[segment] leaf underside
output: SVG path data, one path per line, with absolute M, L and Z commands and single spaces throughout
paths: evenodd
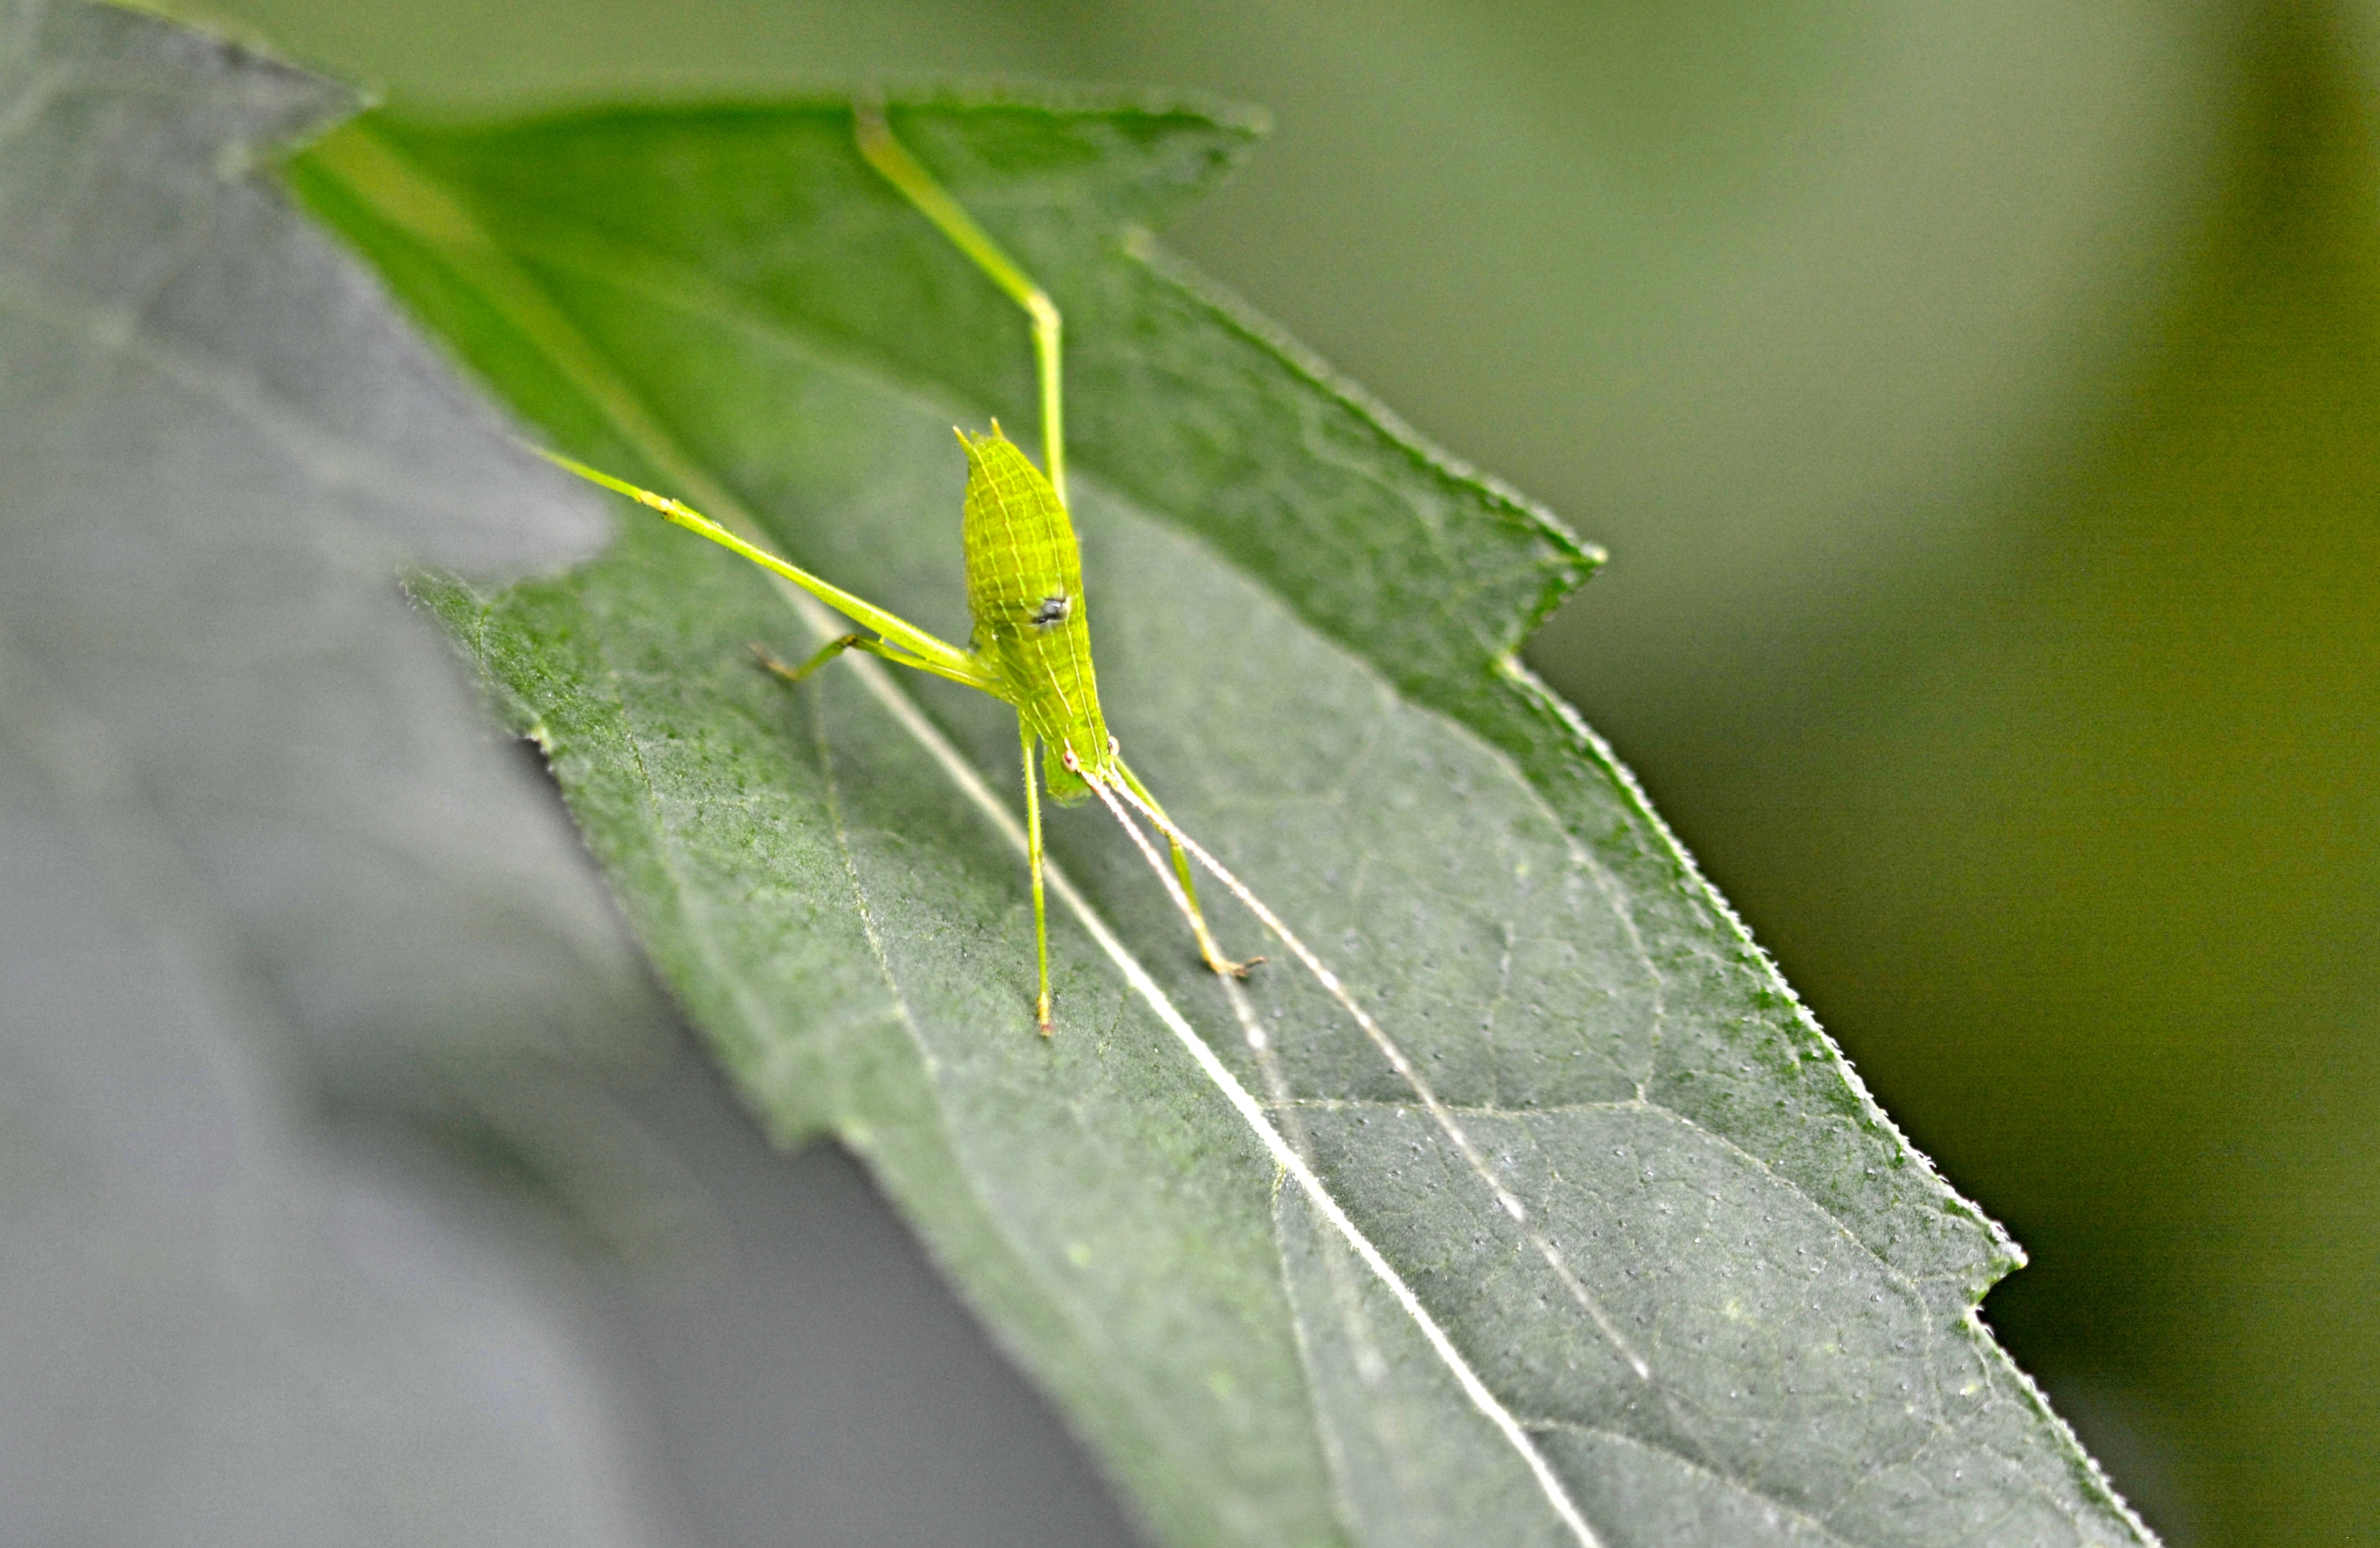
M 1108 720 L 1160 798 L 1317 947 L 1412 1056 L 1531 1218 L 1516 1223 L 1354 1027 L 1280 961 L 1247 986 L 1278 1061 L 1255 1055 L 1140 858 L 1096 806 L 1051 816 L 1051 853 L 1150 983 L 1143 993 L 1066 908 L 1052 913 L 1058 1035 L 1032 1035 L 1032 922 L 1021 853 L 975 792 L 1019 804 L 1012 712 L 953 684 L 838 666 L 792 691 L 751 669 L 747 642 L 803 653 L 812 627 L 751 568 L 651 519 L 571 578 L 492 591 L 424 583 L 517 725 L 537 736 L 650 950 L 763 1120 L 786 1143 L 826 1131 L 860 1153 L 992 1329 L 1059 1401 L 1155 1532 L 1171 1542 L 1598 1542 L 2107 1543 L 2146 1537 L 1972 1313 L 2015 1250 L 1905 1144 L 1596 740 L 1509 658 L 1593 560 L 1541 512 L 1449 464 L 1157 248 L 1146 227 L 1244 155 L 1253 131 L 1232 115 L 1124 100 L 950 96 L 895 102 L 893 126 L 1065 309 L 1075 514 Z M 420 317 L 566 452 L 756 526 L 795 561 L 945 635 L 964 638 L 958 519 L 964 464 L 950 426 L 1034 422 L 1023 319 L 857 160 L 840 103 L 606 109 L 489 127 L 369 120 L 291 169 L 300 195 L 374 260 Z M 1173 1006 L 1266 1107 L 1493 1397 L 1475 1402 L 1404 1308 L 1293 1185 L 1157 1011 Z M 1227 950 L 1267 950 L 1246 913 L 1213 898 Z M 1489 1406 L 1517 1420 L 1542 1468 L 1497 1428 Z
M 491 735 L 467 675 L 395 585 L 406 562 L 508 574 L 587 556 L 604 540 L 604 514 L 518 449 L 448 377 L 361 269 L 256 170 L 276 145 L 354 111 L 345 87 L 109 6 L 0 0 L 0 1536 L 37 1542 L 631 1544 L 645 1534 L 610 1483 L 625 1465 L 596 1354 L 532 1229 L 493 1230 L 494 1191 L 401 1142 L 357 1145 L 399 1115 L 519 1162 L 554 1162 L 540 1136 L 601 1141 L 603 1077 L 653 1058 L 662 1018 L 627 936 L 536 779 Z

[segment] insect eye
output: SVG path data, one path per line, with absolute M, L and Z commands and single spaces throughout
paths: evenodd
M 1071 611 L 1071 599 L 1060 593 L 1044 599 L 1031 619 L 1033 624 L 1045 628 L 1064 621 Z

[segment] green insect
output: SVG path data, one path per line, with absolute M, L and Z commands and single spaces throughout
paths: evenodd
M 856 137 L 862 155 L 1027 313 L 1032 322 L 1046 476 L 994 424 L 987 436 L 957 432 L 969 464 L 963 520 L 966 587 L 973 629 L 971 647 L 963 649 L 751 544 L 685 504 L 551 452 L 540 454 L 570 472 L 627 496 L 805 589 L 869 631 L 838 636 L 796 668 L 758 651 L 765 667 L 796 683 L 848 648 L 980 689 L 1017 708 L 1022 740 L 1029 865 L 1039 974 L 1036 1020 L 1043 1036 L 1052 1031 L 1042 831 L 1034 765 L 1038 746 L 1050 795 L 1063 805 L 1097 793 L 1123 819 L 1119 792 L 1167 834 L 1181 902 L 1206 963 L 1217 973 L 1242 978 L 1261 957 L 1235 962 L 1220 954 L 1199 908 L 1184 839 L 1124 761 L 1105 723 L 1096 686 L 1077 543 L 1065 503 L 1060 312 L 1050 299 L 892 135 L 880 110 L 863 104 L 855 109 Z

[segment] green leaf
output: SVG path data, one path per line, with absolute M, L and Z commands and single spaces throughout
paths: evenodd
M 604 1074 L 649 1054 L 657 1014 L 631 944 L 543 791 L 493 739 L 461 665 L 395 584 L 408 559 L 504 575 L 587 555 L 605 533 L 601 515 L 510 443 L 391 310 L 368 275 L 252 171 L 262 151 L 353 111 L 344 87 L 123 11 L 0 0 L 0 1431 L 10 1537 L 50 1542 L 627 1543 L 643 1530 L 609 1481 L 621 1466 L 589 1332 L 552 1287 L 565 1267 L 528 1231 L 502 1232 L 496 1193 L 416 1143 L 360 1147 L 324 1110 L 407 1116 L 584 1184 L 625 1138 L 601 1117 Z
M 952 685 L 842 663 L 793 691 L 752 670 L 747 642 L 800 653 L 826 628 L 733 559 L 650 518 L 569 580 L 435 594 L 518 724 L 537 736 L 654 957 L 765 1121 L 787 1143 L 823 1130 L 859 1152 L 997 1335 L 1059 1402 L 1167 1542 L 2111 1543 L 2147 1537 L 1973 1314 L 2017 1252 L 1900 1139 L 1594 736 L 1512 660 L 1518 641 L 1593 562 L 1548 515 L 1449 462 L 1163 252 L 1146 228 L 1246 152 L 1246 116 L 1112 98 L 927 96 L 895 103 L 894 128 L 1049 288 L 1067 315 L 1075 498 L 1108 719 L 1159 796 L 1327 957 L 1402 1046 L 1478 1154 L 1475 1166 L 1377 1049 L 1281 954 L 1248 985 L 1249 1038 L 1137 854 L 1096 807 L 1052 818 L 1058 1035 L 1032 1035 L 1032 922 L 1015 818 L 1016 733 L 1006 707 Z M 593 110 L 480 127 L 371 120 L 298 164 L 295 182 L 464 357 L 570 453 L 681 497 L 947 637 L 962 637 L 957 423 L 1033 421 L 1023 319 L 856 159 L 842 103 Z M 1246 913 L 1219 904 L 1226 949 L 1264 949 Z

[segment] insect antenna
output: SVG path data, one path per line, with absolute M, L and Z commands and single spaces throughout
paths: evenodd
M 1557 1278 L 1641 1381 L 1650 1379 L 1649 1365 L 1622 1335 L 1554 1242 L 1532 1219 L 1526 1205 L 1510 1188 L 1412 1059 L 1351 993 L 1336 974 L 1245 883 L 1169 818 L 1120 781 L 1113 786 L 1084 770 L 1086 780 L 1124 828 L 1164 884 L 1178 911 L 1196 925 L 1200 923 L 1184 888 L 1126 811 L 1125 804 L 1184 851 L 1249 910 L 1345 1011 L 1393 1069 L 1501 1208 L 1520 1228 Z M 1259 1029 L 1251 1024 L 1252 1042 Z

